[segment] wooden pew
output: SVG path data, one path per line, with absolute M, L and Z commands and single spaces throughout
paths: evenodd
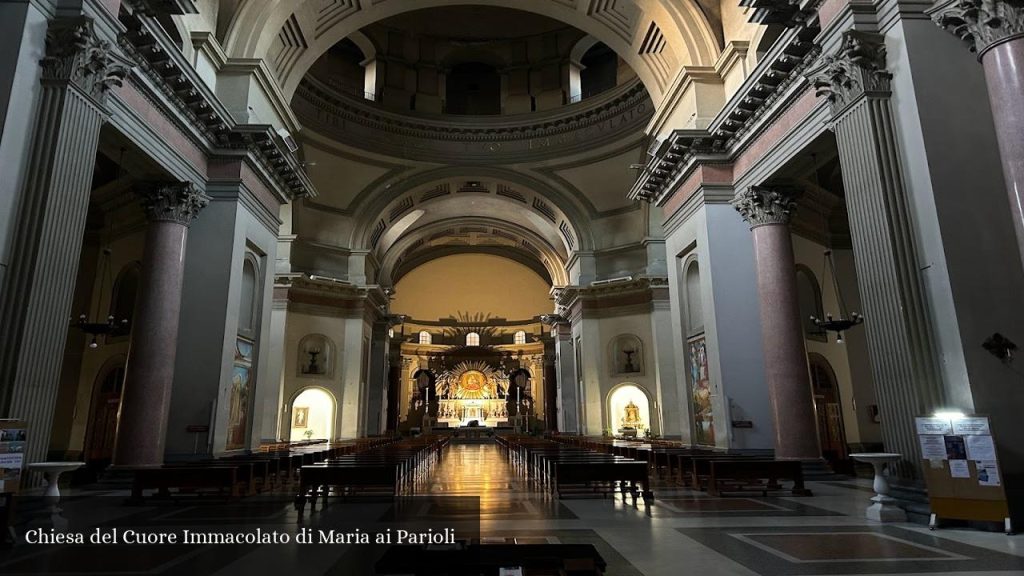
M 780 478 L 794 482 L 790 492 L 794 495 L 811 496 L 811 491 L 805 487 L 800 461 L 761 460 L 753 459 L 719 459 L 709 460 L 708 495 L 720 496 L 724 488 L 742 488 L 756 482 L 762 494 L 766 496 L 769 490 L 779 490 L 783 488 L 779 483 Z
M 241 496 L 248 483 L 239 480 L 237 466 L 173 466 L 156 468 L 140 468 L 135 470 L 130 501 L 141 502 L 144 498 L 144 490 L 156 489 L 161 496 L 169 496 L 172 488 L 183 490 L 214 489 L 220 494 L 233 498 Z

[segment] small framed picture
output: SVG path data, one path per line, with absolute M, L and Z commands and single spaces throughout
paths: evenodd
M 306 428 L 308 424 L 308 415 L 309 407 L 295 407 L 293 414 L 293 421 L 292 428 Z

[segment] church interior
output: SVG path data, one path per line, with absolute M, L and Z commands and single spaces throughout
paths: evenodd
M 0 574 L 316 574 L 658 575 L 964 574 L 1024 574 L 1024 429 L 1024 373 L 1014 360 L 1024 322 L 1024 4 L 1011 0 L 5 0 L 0 12 Z

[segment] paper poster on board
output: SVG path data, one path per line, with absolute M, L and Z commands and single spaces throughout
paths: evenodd
M 27 433 L 24 421 L 6 419 L 0 421 L 0 493 L 16 492 L 20 487 Z
M 976 461 L 993 461 L 997 460 L 996 453 L 992 436 L 988 435 L 964 435 L 968 459 Z
M 970 478 L 970 474 L 968 460 L 954 459 L 949 460 L 950 468 L 950 473 L 952 478 Z
M 964 417 L 952 421 L 953 434 L 958 435 L 987 435 L 991 434 L 989 427 L 989 421 L 987 417 Z
M 940 435 L 920 435 L 919 440 L 922 454 L 922 458 L 932 461 L 941 461 L 947 459 L 947 454 L 944 436 Z
M 932 434 L 945 435 L 952 433 L 952 427 L 950 419 L 929 417 L 917 417 L 915 420 L 918 435 Z
M 966 445 L 963 437 L 959 436 L 948 436 L 949 435 L 943 437 L 946 450 L 946 455 L 949 460 L 966 460 L 967 456 Z
M 997 463 L 994 461 L 980 461 L 975 463 L 978 474 L 978 482 L 980 486 L 1000 486 L 1001 484 Z

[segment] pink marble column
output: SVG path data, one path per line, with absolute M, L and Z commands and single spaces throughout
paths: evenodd
M 1024 34 L 1015 39 L 994 45 L 982 55 L 982 59 L 996 131 L 1004 175 L 1011 206 L 1018 243 L 1022 258 L 1024 258 Z
M 794 205 L 792 197 L 782 192 L 758 187 L 752 187 L 738 194 L 732 204 L 750 225 L 752 230 L 761 316 L 761 325 L 766 377 L 775 428 L 775 457 L 786 460 L 815 460 L 821 458 L 815 413 L 797 296 L 796 269 L 789 226 L 789 217 Z
M 119 416 L 113 465 L 120 467 L 160 466 L 163 462 L 165 439 L 174 373 L 186 243 L 188 226 L 209 200 L 190 183 L 152 183 L 142 185 L 137 192 L 149 220 L 142 266 L 137 309 L 133 323 L 123 396 Z
M 1012 0 L 948 0 L 938 4 L 930 13 L 937 23 L 966 42 L 970 50 L 978 53 L 985 75 L 1005 180 L 1020 254 L 1024 261 L 1024 3 Z

